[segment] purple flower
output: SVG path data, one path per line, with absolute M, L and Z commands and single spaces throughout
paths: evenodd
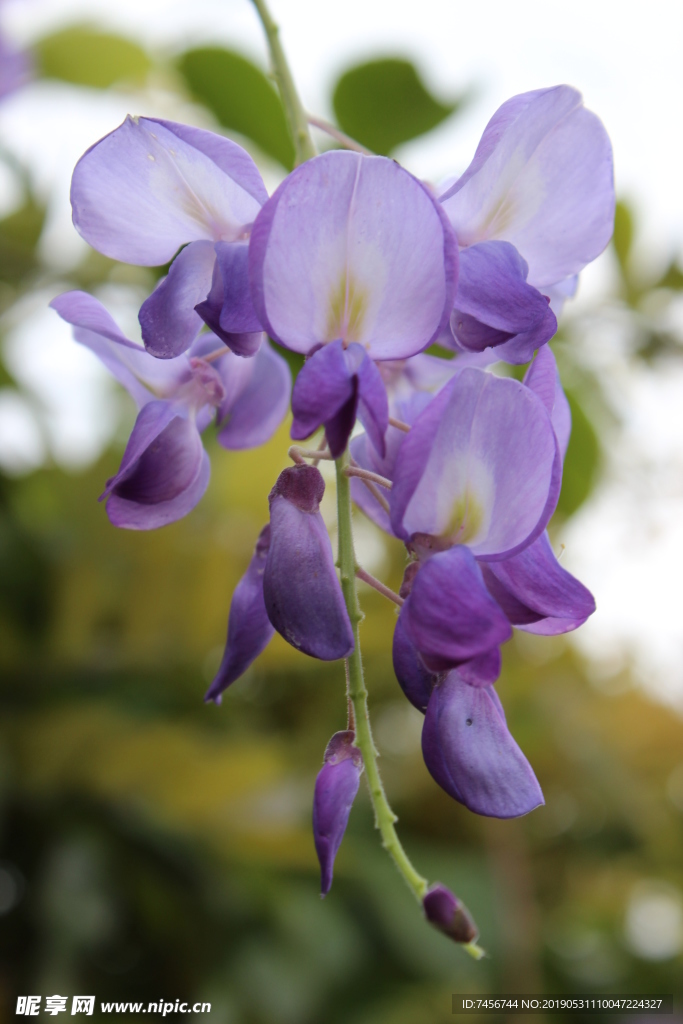
M 247 570 L 234 591 L 229 614 L 226 646 L 219 669 L 204 699 L 220 704 L 223 691 L 241 676 L 268 644 L 275 631 L 268 617 L 263 596 L 263 580 L 270 539 L 270 526 L 266 525 L 259 535 L 252 558 Z
M 316 778 L 313 806 L 313 829 L 315 846 L 321 869 L 321 893 L 323 897 L 329 892 L 332 882 L 334 861 L 346 829 L 351 808 L 358 790 L 363 767 L 362 755 L 354 745 L 355 733 L 351 730 L 337 732 L 331 739 L 324 754 L 324 766 Z
M 489 121 L 470 166 L 439 198 L 457 234 L 460 245 L 466 247 L 495 240 L 512 243 L 528 266 L 528 283 L 546 293 L 577 274 L 605 248 L 612 234 L 615 203 L 611 144 L 600 119 L 583 107 L 581 95 L 574 89 L 563 85 L 515 96 L 502 105 Z
M 30 56 L 27 52 L 16 48 L 5 36 L 0 30 L 0 101 L 29 82 L 33 73 L 33 63 Z
M 438 882 L 429 889 L 423 899 L 423 907 L 426 918 L 432 925 L 457 942 L 462 943 L 468 943 L 476 940 L 478 933 L 475 925 L 467 910 L 454 894 Z
M 422 735 L 423 756 L 428 769 L 435 780 L 449 795 L 476 813 L 499 818 L 508 818 L 526 814 L 544 802 L 542 792 L 530 765 L 508 730 L 502 706 L 492 685 L 474 685 L 463 678 L 457 669 L 436 683 L 429 700 Z
M 92 350 L 133 397 L 140 410 L 117 474 L 108 481 L 102 498 L 107 500 L 107 514 L 114 525 L 132 529 L 152 529 L 180 519 L 198 503 L 208 484 L 211 467 L 199 436 L 217 410 L 221 427 L 218 438 L 223 447 L 238 449 L 263 444 L 279 425 L 287 409 L 291 378 L 284 360 L 266 346 L 251 360 L 240 359 L 227 350 L 211 364 L 202 358 L 221 346 L 219 340 L 208 334 L 197 339 L 189 353 L 170 360 L 158 360 L 125 337 L 101 304 L 86 293 L 76 291 L 63 294 L 50 303 L 60 316 L 74 326 L 75 339 Z
M 234 142 L 207 131 L 162 120 L 128 117 L 124 123 L 89 149 L 75 167 L 71 191 L 74 225 L 94 248 L 113 259 L 144 266 L 160 266 L 175 258 L 167 275 L 139 310 L 143 340 L 149 352 L 161 358 L 173 358 L 189 348 L 205 321 L 226 344 L 240 355 L 253 355 L 261 341 L 261 326 L 250 303 L 247 274 L 247 242 L 252 223 L 268 196 L 259 173 L 250 156 Z
M 248 254 L 252 297 L 258 317 L 270 336 L 285 346 L 310 357 L 301 373 L 294 399 L 295 437 L 302 437 L 324 423 L 335 452 L 343 451 L 355 418 L 356 402 L 361 418 L 381 449 L 387 422 L 386 395 L 371 360 L 404 358 L 425 349 L 448 324 L 457 272 L 457 242 L 443 211 L 425 187 L 397 164 L 385 158 L 332 151 L 307 162 L 292 172 L 262 209 L 254 225 Z
M 266 610 L 272 625 L 291 645 L 309 655 L 324 660 L 334 660 L 348 656 L 354 648 L 353 632 L 336 572 L 330 539 L 319 509 L 325 486 L 319 470 L 313 466 L 299 465 L 283 470 L 269 496 L 271 534 L 263 581 Z

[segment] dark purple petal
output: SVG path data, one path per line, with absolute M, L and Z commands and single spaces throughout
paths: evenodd
M 226 647 L 219 669 L 205 697 L 205 701 L 220 703 L 222 692 L 242 675 L 268 644 L 275 631 L 267 615 L 263 595 L 263 579 L 270 537 L 270 528 L 267 524 L 262 530 L 257 541 L 253 555 L 247 570 L 234 591 L 230 607 Z
M 496 646 L 486 652 L 460 664 L 457 669 L 458 673 L 463 680 L 473 686 L 484 685 L 488 686 L 496 682 L 500 675 L 502 668 L 502 658 L 500 648 Z
M 325 896 L 329 892 L 332 882 L 334 861 L 346 829 L 351 808 L 359 787 L 363 766 L 361 753 L 353 744 L 355 737 L 354 731 L 348 731 L 335 733 L 326 749 L 324 766 L 317 776 L 314 793 L 313 810 L 313 829 L 315 846 L 321 869 L 321 895 Z
M 333 660 L 348 656 L 354 645 L 353 632 L 336 572 L 330 539 L 318 507 L 325 487 L 319 470 L 311 466 L 296 466 L 283 470 L 269 497 L 271 522 L 271 541 L 264 578 L 264 596 L 269 618 L 273 625 L 288 642 L 305 653 L 322 660 Z
M 347 440 L 355 420 L 357 385 L 349 369 L 341 341 L 336 341 L 322 347 L 306 360 L 296 379 L 292 394 L 293 421 L 291 435 L 293 439 L 300 440 L 309 436 L 323 424 L 330 424 L 333 437 L 330 443 L 335 445 L 331 449 L 333 456 L 338 457 L 346 447 L 345 434 Z M 352 410 L 348 408 L 350 404 L 354 406 Z M 340 421 L 335 419 L 341 414 Z
M 244 322 L 257 327 L 247 332 L 232 332 L 224 327 L 223 314 L 226 304 L 223 272 L 217 258 L 214 265 L 211 287 L 205 299 L 195 305 L 195 311 L 217 337 L 234 353 L 243 357 L 250 357 L 257 352 L 262 342 L 263 334 L 250 309 L 250 301 L 247 294 L 246 299 L 243 291 L 239 293 L 242 300 L 241 306 L 237 307 L 235 323 Z M 230 324 L 230 307 L 225 323 Z M 234 249 L 237 244 L 230 245 L 226 244 L 226 249 Z M 234 300 L 234 296 L 227 301 L 229 306 Z
M 477 929 L 468 912 L 459 899 L 444 886 L 438 883 L 429 889 L 423 899 L 423 906 L 426 918 L 432 925 L 458 943 L 468 943 L 476 940 L 478 933 Z
M 544 802 L 541 790 L 529 763 L 509 732 L 492 696 L 493 688 L 469 685 L 454 671 L 435 687 L 426 714 L 422 737 L 423 756 L 428 769 L 439 785 L 451 796 L 476 813 L 499 818 L 517 817 L 529 812 Z
M 513 243 L 529 265 L 529 282 L 542 290 L 579 271 L 602 251 L 612 234 L 614 210 L 614 190 L 611 145 L 600 120 L 583 107 L 580 94 L 566 85 L 515 96 L 496 112 L 486 128 L 469 169 L 440 197 L 463 247 L 496 238 Z
M 290 349 L 307 354 L 319 344 L 343 339 L 345 343 L 360 342 L 374 359 L 404 358 L 428 347 L 446 324 L 450 313 L 457 270 L 457 242 L 442 210 L 429 191 L 395 162 L 384 158 L 332 150 L 304 163 L 289 175 L 264 207 L 253 226 L 249 253 L 252 296 L 259 319 L 270 336 Z
M 512 632 L 507 619 L 487 590 L 479 567 L 469 548 L 459 545 L 431 557 L 418 571 L 413 582 L 412 589 L 401 610 L 399 620 L 407 635 L 422 656 L 427 666 L 434 671 L 442 671 L 487 652 L 492 648 L 510 639 Z
M 555 634 L 572 630 L 583 623 L 595 611 L 595 600 L 586 587 L 560 566 L 554 555 L 547 534 L 546 532 L 530 546 L 510 559 L 494 562 L 486 567 L 485 578 L 487 585 L 513 625 L 523 627 L 549 619 L 543 632 Z
M 557 331 L 557 320 L 555 314 L 548 304 L 543 318 L 534 329 L 516 335 L 492 350 L 496 358 L 514 365 L 522 365 L 532 360 L 535 350 L 541 350 Z
M 394 671 L 401 688 L 411 704 L 424 714 L 428 704 L 434 686 L 439 679 L 441 675 L 429 671 L 424 664 L 415 646 L 408 637 L 400 617 L 396 623 L 393 639 L 392 654 Z
M 165 401 L 155 401 L 147 404 L 140 412 L 123 458 L 118 474 L 108 482 L 102 498 L 107 498 L 107 514 L 114 525 L 131 529 L 153 529 L 182 517 L 196 505 L 208 485 L 210 465 L 194 422 L 179 413 L 178 408 Z
M 218 411 L 218 421 L 220 428 L 217 439 L 222 446 L 231 450 L 238 450 L 260 446 L 269 440 L 284 418 L 288 410 L 291 390 L 291 373 L 285 361 L 266 341 L 252 359 L 244 359 L 229 352 L 218 360 L 216 367 L 226 385 L 226 397 Z M 238 378 L 236 389 L 231 386 L 234 376 Z
M 386 453 L 385 435 L 389 425 L 388 420 L 389 414 L 387 394 L 380 371 L 361 346 L 352 343 L 345 352 L 347 364 L 355 373 L 358 383 L 358 416 L 376 450 L 382 458 Z
M 547 301 L 539 291 L 527 283 L 528 266 L 514 246 L 507 242 L 493 241 L 472 245 L 460 253 L 460 269 L 454 305 L 464 313 L 499 331 L 516 334 L 533 329 L 545 315 L 547 308 Z
M 158 358 L 166 359 L 175 357 L 186 351 L 192 345 L 202 326 L 202 319 L 195 310 L 195 306 L 203 300 L 210 291 L 215 260 L 214 245 L 209 241 L 198 241 L 189 244 L 178 255 L 171 265 L 168 275 L 162 279 L 140 309 L 139 316 L 143 339 L 147 351 Z
M 220 316 L 220 325 L 223 332 L 230 334 L 246 334 L 262 332 L 262 327 L 254 310 L 250 294 L 248 272 L 248 242 L 227 243 L 219 242 L 215 247 L 217 261 L 222 280 L 223 300 Z

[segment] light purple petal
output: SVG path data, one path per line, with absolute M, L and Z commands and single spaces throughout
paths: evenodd
M 553 625 L 548 629 L 554 633 L 566 632 L 583 623 L 595 611 L 595 601 L 587 588 L 560 566 L 552 550 L 547 533 L 543 533 L 531 546 L 510 559 L 494 562 L 487 566 L 485 578 L 491 592 L 508 616 L 512 624 L 522 628 L 537 623 L 541 619 L 553 619 Z M 489 573 L 495 578 L 491 583 Z
M 550 419 L 542 401 L 528 388 L 514 380 L 500 378 L 476 369 L 466 369 L 445 386 L 416 421 L 399 449 L 390 501 L 392 524 L 397 535 L 405 537 L 418 533 L 442 538 L 444 543 L 465 543 L 480 557 L 506 557 L 533 541 L 544 529 L 557 501 L 561 479 L 561 461 Z
M 524 378 L 524 384 L 536 393 L 543 402 L 551 418 L 563 461 L 565 456 L 571 432 L 571 411 L 562 386 L 554 355 L 548 346 L 539 350 Z
M 353 633 L 334 565 L 334 558 L 328 533 L 318 508 L 325 486 L 321 474 L 313 466 L 296 466 L 283 470 L 269 497 L 270 508 L 271 538 L 264 579 L 264 598 L 270 620 L 279 633 L 294 647 L 313 657 L 328 661 L 348 656 L 354 645 Z
M 578 272 L 604 249 L 612 233 L 615 204 L 611 144 L 600 119 L 583 107 L 580 94 L 566 85 L 515 96 L 499 109 L 488 124 L 470 167 L 440 198 L 463 246 L 494 239 L 506 240 L 514 244 L 529 265 L 529 282 L 540 289 Z
M 128 117 L 124 123 L 89 149 L 79 161 L 74 171 L 71 192 L 74 224 L 83 237 L 96 249 L 111 258 L 139 265 L 161 265 L 170 261 L 182 244 L 203 239 L 232 241 L 242 237 L 262 205 L 206 153 L 209 147 L 197 148 L 183 137 L 183 127 L 141 118 Z M 223 150 L 226 139 L 216 145 Z
M 399 620 L 408 638 L 416 647 L 428 668 L 434 671 L 443 671 L 482 654 L 510 639 L 512 631 L 505 615 L 486 588 L 480 568 L 470 551 L 461 544 L 433 556 L 421 566 L 414 579 L 410 593 L 401 609 Z
M 476 813 L 499 818 L 509 818 L 526 814 L 544 803 L 542 792 L 529 763 L 511 735 L 492 698 L 493 688 L 468 685 L 455 671 L 450 673 L 433 691 L 426 714 L 422 737 L 423 756 L 428 769 L 439 785 L 451 796 Z
M 147 530 L 156 529 L 181 519 L 195 508 L 205 493 L 210 479 L 211 464 L 208 455 L 202 450 L 197 473 L 188 487 L 180 492 L 173 498 L 153 504 L 147 504 L 129 500 L 116 493 L 111 494 L 106 506 L 107 514 L 112 524 L 118 527 L 137 530 Z
M 162 279 L 140 309 L 139 320 L 146 349 L 155 357 L 165 359 L 172 358 L 186 351 L 192 344 L 204 323 L 194 307 L 205 299 L 211 287 L 215 258 L 214 245 L 209 241 L 197 241 L 190 244 L 181 251 L 171 265 L 168 275 Z
M 313 830 L 315 846 L 321 869 L 321 895 L 325 896 L 329 892 L 332 882 L 334 861 L 345 832 L 353 802 L 358 791 L 363 766 L 361 752 L 353 745 L 355 733 L 348 730 L 334 734 L 328 745 L 325 755 L 325 764 L 316 779 L 313 806 Z
M 236 450 L 260 446 L 268 441 L 283 420 L 288 410 L 291 390 L 291 373 L 285 360 L 265 341 L 253 359 L 244 359 L 229 352 L 218 360 L 217 368 L 226 384 L 226 398 L 219 408 L 218 417 L 220 428 L 217 439 L 224 448 Z M 238 388 L 234 391 L 231 386 L 233 378 L 237 378 Z
M 425 187 L 392 160 L 333 150 L 306 162 L 287 177 L 255 221 L 250 244 L 250 273 L 253 300 L 259 318 L 271 337 L 295 351 L 307 353 L 318 344 L 338 340 L 361 343 L 374 359 L 403 358 L 425 349 L 445 324 L 450 313 L 457 268 L 457 245 L 439 206 Z
M 235 589 L 230 606 L 226 646 L 219 669 L 205 697 L 205 701 L 220 703 L 223 691 L 242 675 L 268 644 L 275 631 L 267 615 L 263 595 L 263 578 L 270 536 L 270 528 L 267 524 L 260 533 L 253 555 L 246 572 Z

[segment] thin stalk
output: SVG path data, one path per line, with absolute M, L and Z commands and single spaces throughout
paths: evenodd
M 279 39 L 279 27 L 272 17 L 264 0 L 252 0 L 267 38 L 273 71 L 278 87 L 294 144 L 297 165 L 315 156 L 316 150 L 309 131 L 307 115 L 300 100 L 289 65 Z
M 375 577 L 360 566 L 356 566 L 356 577 L 373 588 L 387 598 L 400 607 L 404 604 L 404 599 Z
M 392 489 L 392 481 L 381 475 L 357 466 L 348 465 L 345 471 L 347 476 L 354 476 L 377 484 L 388 490 Z
M 350 462 L 346 451 L 336 462 L 339 562 L 342 589 L 354 636 L 354 649 L 348 660 L 348 672 L 349 694 L 354 710 L 356 738 L 355 743 L 362 755 L 377 827 L 381 835 L 383 845 L 418 901 L 421 902 L 428 889 L 428 882 L 415 870 L 401 844 L 394 827 L 397 818 L 387 800 L 377 766 L 377 752 L 373 741 L 368 714 L 367 699 L 360 648 L 359 625 L 362 617 L 358 601 L 356 586 L 356 565 L 353 542 L 349 477 L 345 473 Z
M 324 119 L 308 114 L 308 120 L 309 124 L 324 132 L 348 149 L 366 155 L 373 155 L 371 151 Z

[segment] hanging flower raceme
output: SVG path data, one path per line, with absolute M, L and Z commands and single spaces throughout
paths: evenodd
M 325 896 L 331 888 L 334 862 L 346 829 L 352 805 L 358 790 L 363 767 L 361 752 L 354 746 L 355 734 L 352 729 L 334 734 L 325 750 L 324 765 L 316 779 L 313 804 L 313 830 L 315 846 L 321 869 L 321 895 Z
M 114 525 L 131 529 L 153 529 L 181 518 L 199 502 L 208 484 L 211 466 L 200 436 L 215 414 L 219 424 L 218 441 L 228 449 L 251 448 L 265 443 L 283 420 L 290 400 L 291 378 L 286 362 L 265 343 L 252 359 L 242 359 L 226 349 L 221 353 L 221 341 L 209 333 L 197 339 L 188 353 L 170 360 L 158 360 L 124 336 L 102 305 L 88 294 L 76 290 L 55 298 L 51 304 L 63 319 L 73 325 L 75 339 L 93 351 L 134 398 L 140 410 L 117 474 L 108 481 L 101 499 L 107 501 L 107 514 Z
M 427 189 L 394 161 L 335 150 L 306 162 L 290 174 L 259 213 L 252 231 L 249 254 L 252 297 L 258 317 L 271 338 L 308 358 L 296 381 L 292 402 L 294 421 L 292 436 L 299 440 L 324 424 L 333 457 L 342 454 L 357 414 L 381 450 L 388 421 L 387 398 L 374 360 L 403 359 L 425 349 L 448 324 L 457 274 L 457 245 L 447 217 Z
M 190 348 L 204 322 L 238 355 L 253 355 L 262 342 L 262 328 L 250 301 L 247 270 L 248 239 L 251 226 L 268 195 L 252 158 L 237 143 L 205 130 L 161 120 L 128 117 L 121 126 L 91 147 L 75 166 L 71 190 L 74 225 L 88 243 L 111 259 L 144 266 L 161 266 L 173 260 L 168 274 L 141 307 L 140 320 L 145 348 L 156 357 L 173 358 Z

